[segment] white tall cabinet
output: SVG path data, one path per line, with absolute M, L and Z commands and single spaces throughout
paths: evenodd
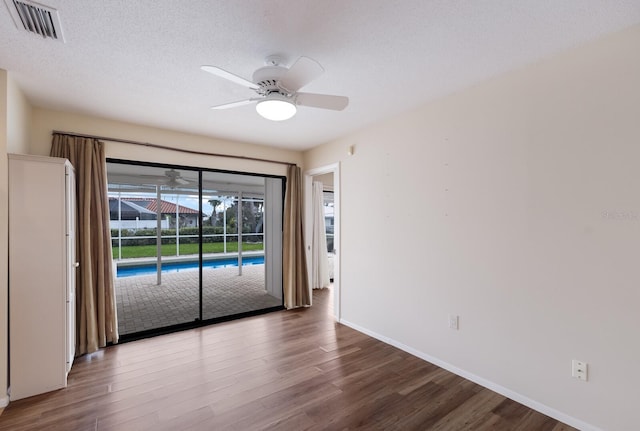
M 15 400 L 65 387 L 75 352 L 75 306 L 74 301 L 75 287 L 75 204 L 74 193 L 75 183 L 73 167 L 66 159 L 47 157 L 9 154 L 9 373 L 10 399 Z

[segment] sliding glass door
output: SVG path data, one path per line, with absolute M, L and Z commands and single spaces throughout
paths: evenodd
M 126 339 L 128 335 L 144 335 L 162 329 L 193 326 L 206 322 L 282 307 L 281 252 L 283 178 L 277 178 L 180 167 L 143 165 L 112 161 L 107 164 L 114 263 L 116 270 L 116 290 L 120 334 Z
M 203 172 L 203 201 L 209 204 L 210 214 L 203 238 L 204 252 L 203 257 L 203 319 L 219 318 L 231 314 L 241 314 L 282 305 L 282 297 L 269 294 L 265 272 L 265 187 L 266 177 L 213 172 Z M 211 253 L 210 243 L 219 244 L 215 252 Z

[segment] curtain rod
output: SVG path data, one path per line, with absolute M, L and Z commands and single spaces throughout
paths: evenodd
M 297 164 L 295 163 L 280 161 L 258 158 L 225 154 L 204 152 L 200 151 L 176 148 L 162 145 L 145 142 L 123 139 L 84 134 L 73 133 L 54 130 L 51 135 L 58 134 L 84 138 L 95 139 L 107 141 L 137 145 L 167 150 L 199 155 L 211 156 L 246 160 L 279 164 L 290 166 L 297 166 Z

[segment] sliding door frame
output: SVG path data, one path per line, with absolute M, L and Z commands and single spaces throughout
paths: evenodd
M 194 321 L 185 322 L 172 325 L 128 334 L 120 335 L 120 343 L 178 331 L 251 316 L 263 314 L 270 312 L 284 309 L 284 299 L 283 284 L 281 283 L 280 288 L 282 304 L 278 306 L 207 319 L 203 319 L 203 233 L 203 174 L 209 172 L 228 174 L 280 179 L 282 183 L 282 204 L 280 210 L 284 214 L 284 198 L 286 187 L 286 176 L 236 171 L 212 168 L 206 168 L 194 166 L 147 162 L 110 158 L 105 161 L 109 163 L 169 169 L 176 169 L 197 172 L 198 176 L 197 192 L 199 203 L 198 229 L 199 235 L 198 260 L 199 264 L 198 287 L 198 306 L 199 314 Z M 266 265 L 266 243 L 262 246 L 265 253 L 265 274 L 267 270 Z M 238 232 L 242 234 L 242 223 L 238 224 Z M 264 244 L 266 235 L 263 235 Z M 265 288 L 267 280 L 265 275 Z M 282 261 L 282 255 L 279 260 Z

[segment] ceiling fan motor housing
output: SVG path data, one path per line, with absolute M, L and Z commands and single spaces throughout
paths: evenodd
M 171 179 L 175 179 L 180 177 L 181 175 L 181 174 L 173 169 L 165 171 L 165 176 L 166 176 Z
M 261 95 L 266 96 L 272 93 L 279 93 L 288 96 L 292 95 L 290 93 L 278 85 L 280 80 L 288 70 L 287 68 L 280 66 L 265 66 L 256 70 L 253 75 L 253 82 L 257 84 L 260 88 L 256 91 Z

